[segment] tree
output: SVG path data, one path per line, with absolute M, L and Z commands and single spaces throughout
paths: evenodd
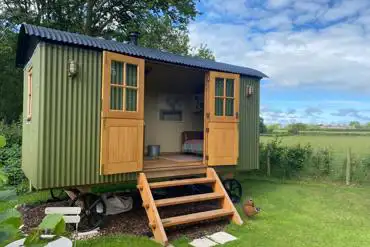
M 121 39 L 127 36 L 132 29 L 139 31 L 146 27 L 148 22 L 166 15 L 171 22 L 171 26 L 185 31 L 190 20 L 194 19 L 197 14 L 196 5 L 194 0 L 171 1 L 159 0 L 143 0 L 139 1 L 135 0 L 57 0 L 53 1 L 37 0 L 4 0 L 0 10 L 2 17 L 12 23 L 20 23 L 24 22 L 51 27 L 67 31 L 77 32 L 93 36 L 100 36 Z
M 189 31 L 177 28 L 173 28 L 170 17 L 166 15 L 158 18 L 151 17 L 146 26 L 141 29 L 139 39 L 139 45 L 145 47 L 157 49 L 174 53 L 182 55 L 187 55 L 190 48 L 189 41 L 188 32 Z
M 261 117 L 260 116 L 259 127 L 260 133 L 267 133 L 267 128 L 265 124 L 264 123 L 264 119 Z
M 350 127 L 355 128 L 357 129 L 361 127 L 361 125 L 359 121 L 351 121 L 349 124 Z
M 214 55 L 212 50 L 205 44 L 202 43 L 199 48 L 193 48 L 193 54 L 191 54 L 195 57 L 197 57 L 210 60 L 215 60 L 215 55 Z
M 269 133 L 273 133 L 275 129 L 276 130 L 277 130 L 281 128 L 281 125 L 277 123 L 273 124 L 271 124 L 267 126 L 267 132 Z
M 206 44 L 202 44 L 198 47 L 190 47 L 189 40 L 188 31 L 181 29 L 175 29 L 171 26 L 171 22 L 169 16 L 164 16 L 159 18 L 153 18 L 148 22 L 146 27 L 143 29 L 139 39 L 139 45 L 146 47 L 157 49 L 174 53 L 182 55 L 188 55 L 205 59 L 214 60 L 216 59 L 212 51 Z
M 293 123 L 295 124 L 291 124 L 287 126 L 288 132 L 291 134 L 295 135 L 299 134 L 299 131 L 305 130 L 307 129 L 307 125 L 303 123 Z
M 0 90 L 0 120 L 3 119 L 6 123 L 10 123 L 14 121 L 18 120 L 22 110 L 22 100 L 23 96 L 22 93 L 23 89 L 22 70 L 15 68 L 15 63 L 16 45 L 17 35 L 11 30 L 15 27 L 10 25 L 5 25 L 5 23 L 0 21 Z
M 195 7 L 195 0 L 170 1 L 162 0 L 59 0 L 52 1 L 37 0 L 2 0 L 0 4 L 0 63 L 1 67 L 0 76 L 0 118 L 9 123 L 18 119 L 22 110 L 22 71 L 14 68 L 16 43 L 15 24 L 26 23 L 45 26 L 62 30 L 123 41 L 128 39 L 128 34 L 132 31 L 137 31 L 142 34 L 139 41 L 142 46 L 164 50 L 183 55 L 188 55 L 190 49 L 187 25 L 198 13 Z M 5 26 L 12 27 L 5 30 Z

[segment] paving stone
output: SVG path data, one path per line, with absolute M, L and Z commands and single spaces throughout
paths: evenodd
M 203 237 L 201 238 L 195 239 L 191 242 L 189 244 L 194 247 L 210 247 L 215 246 L 218 244 L 209 239 L 205 237 Z
M 207 238 L 211 239 L 211 240 L 220 244 L 224 244 L 228 242 L 236 240 L 237 238 L 232 235 L 225 232 L 218 232 L 211 235 L 207 236 Z

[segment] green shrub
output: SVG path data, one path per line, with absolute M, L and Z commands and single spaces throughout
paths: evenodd
M 5 124 L 5 122 L 1 121 L 0 122 L 0 135 L 2 135 L 5 137 L 7 144 L 13 145 L 11 144 L 17 144 L 21 146 L 22 142 L 22 126 L 21 121 L 15 122 L 11 124 Z
M 18 229 L 22 222 L 21 215 L 15 208 L 12 208 L 0 213 L 0 242 L 3 244 L 10 243 L 10 242 L 21 238 L 21 235 L 19 229 Z
M 359 183 L 370 182 L 370 156 L 365 156 L 367 157 L 360 158 L 355 155 L 351 154 L 351 181 L 357 183 Z
M 20 184 L 25 180 L 25 176 L 21 168 L 21 146 L 17 144 L 10 145 L 8 143 L 4 148 L 0 149 L 0 162 L 2 166 L 3 171 L 7 174 L 8 180 L 8 184 L 14 186 Z
M 270 167 L 271 169 L 271 176 L 279 178 L 299 178 L 304 177 L 318 179 L 329 179 L 335 181 L 345 181 L 346 177 L 346 165 L 347 163 L 346 156 L 339 156 L 335 154 L 332 148 L 315 148 L 314 150 L 310 144 L 304 145 L 283 145 L 280 137 L 276 137 L 273 140 L 268 142 L 267 144 L 261 143 L 259 147 L 260 152 L 259 156 L 260 160 L 260 170 L 254 173 L 257 175 L 267 175 L 267 157 L 269 152 Z M 351 153 L 351 182 L 356 183 L 370 183 L 370 155 L 364 157 Z
M 0 148 L 0 160 L 1 170 L 6 174 L 7 178 L 7 184 L 12 186 L 16 186 L 21 185 L 25 183 L 26 178 L 21 168 L 21 144 L 22 140 L 21 133 L 21 122 L 16 122 L 8 125 L 3 122 L 0 122 L 0 135 L 4 136 L 6 140 L 6 145 Z M 21 186 L 18 192 L 22 192 L 24 187 L 25 186 Z
M 332 150 L 328 148 L 322 148 L 324 149 L 319 149 L 315 152 L 313 153 L 310 161 L 307 165 L 307 167 L 308 175 L 313 176 L 316 178 L 321 177 L 327 177 L 331 174 L 332 160 Z
M 269 152 L 271 171 L 271 175 L 275 177 L 284 178 L 290 178 L 299 176 L 305 165 L 308 161 L 312 153 L 312 148 L 309 144 L 307 145 L 300 145 L 290 146 L 282 145 L 281 139 L 277 137 L 270 142 L 266 144 L 260 144 L 260 155 L 261 165 L 260 163 L 261 172 L 266 172 L 267 168 L 267 153 Z

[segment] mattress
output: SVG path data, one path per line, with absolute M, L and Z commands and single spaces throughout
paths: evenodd
M 190 153 L 202 155 L 203 153 L 203 140 L 201 139 L 192 139 L 194 140 L 189 140 L 185 141 L 182 147 L 183 154 L 184 153 Z

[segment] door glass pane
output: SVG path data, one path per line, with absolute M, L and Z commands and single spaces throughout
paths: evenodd
M 222 78 L 216 78 L 215 81 L 215 96 L 224 96 L 224 79 Z
M 127 64 L 126 67 L 126 85 L 129 86 L 137 87 L 137 65 L 129 64 Z
M 226 79 L 226 96 L 229 97 L 234 97 L 234 79 Z
M 126 88 L 126 110 L 129 111 L 137 111 L 137 89 Z
M 112 61 L 111 66 L 111 84 L 118 84 L 122 85 L 123 83 L 123 63 L 121 62 L 116 61 Z
M 222 98 L 215 98 L 215 115 L 218 116 L 223 116 L 223 107 L 224 99 Z
M 120 87 L 111 86 L 110 104 L 110 109 L 113 110 L 123 110 L 123 89 L 124 88 Z
M 228 116 L 233 116 L 234 114 L 234 99 L 228 98 L 226 100 L 225 111 L 225 115 Z

